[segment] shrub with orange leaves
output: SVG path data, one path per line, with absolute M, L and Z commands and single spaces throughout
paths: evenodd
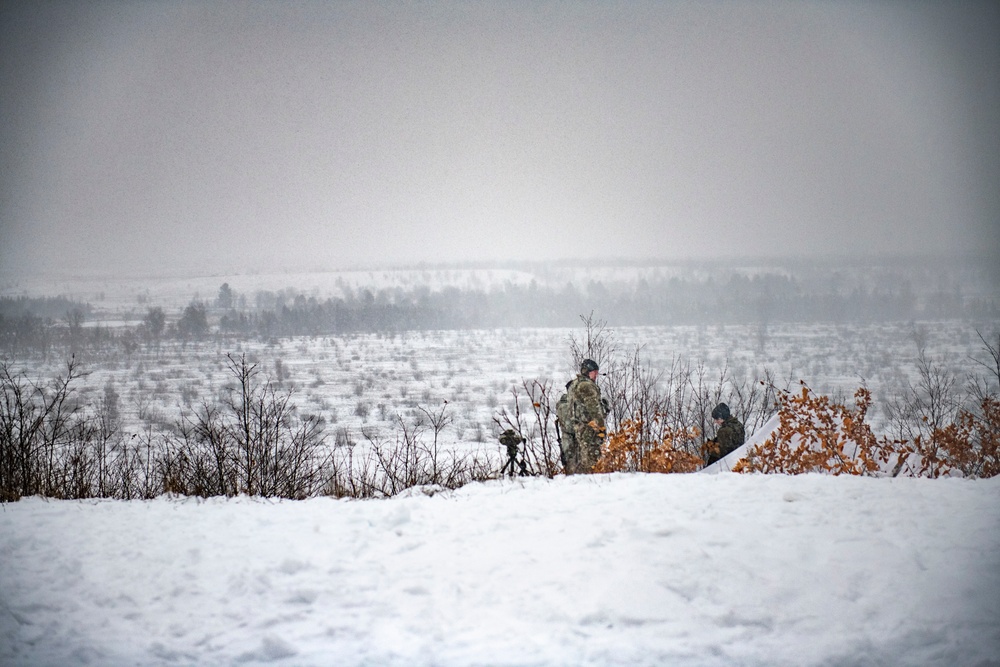
M 980 403 L 979 415 L 966 410 L 960 410 L 956 422 L 940 428 L 935 428 L 926 439 L 920 436 L 915 438 L 914 447 L 920 458 L 919 476 L 935 477 L 957 473 L 967 477 L 992 477 L 1000 474 L 1000 401 L 991 397 L 984 397 Z
M 990 396 L 983 398 L 976 413 L 961 409 L 955 422 L 918 436 L 912 442 L 875 436 L 866 420 L 872 397 L 866 388 L 855 391 L 855 407 L 851 409 L 822 396 L 814 395 L 805 384 L 796 396 L 784 391 L 779 394 L 779 426 L 763 444 L 748 449 L 745 458 L 732 467 L 735 472 L 751 472 L 797 474 L 812 472 L 861 475 L 905 475 L 933 477 L 956 475 L 967 477 L 992 477 L 1000 474 L 1000 401 Z
M 601 457 L 593 470 L 598 473 L 623 472 L 677 473 L 696 471 L 703 466 L 703 459 L 691 451 L 695 449 L 695 440 L 699 434 L 697 429 L 672 429 L 668 427 L 659 428 L 663 417 L 655 414 L 648 424 L 643 417 L 624 421 L 617 430 L 609 435 L 602 446 Z M 645 435 L 651 431 L 661 434 L 659 440 L 652 441 Z
M 867 412 L 871 404 L 871 397 L 867 388 L 859 388 L 855 393 L 855 405 L 853 409 L 831 401 L 829 397 L 814 394 L 803 382 L 800 393 L 779 392 L 779 426 L 763 444 L 748 449 L 746 456 L 733 467 L 734 472 L 751 472 L 797 474 L 816 472 L 832 474 L 873 475 L 884 474 L 889 468 L 897 472 L 912 450 L 905 442 L 876 437 L 866 421 Z

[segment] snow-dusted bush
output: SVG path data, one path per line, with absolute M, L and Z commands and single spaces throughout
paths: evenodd
M 871 395 L 864 387 L 855 392 L 855 408 L 849 408 L 824 396 L 815 394 L 804 382 L 799 393 L 781 391 L 779 397 L 779 428 L 760 446 L 749 448 L 744 458 L 733 467 L 736 472 L 752 472 L 796 474 L 814 472 L 834 474 L 875 475 L 883 474 L 886 469 L 898 473 L 910 453 L 905 442 L 876 437 L 865 418 L 871 405 Z
M 871 403 L 871 393 L 862 386 L 855 394 L 855 405 L 852 409 L 825 396 L 814 394 L 804 383 L 799 394 L 780 393 L 779 428 L 761 445 L 749 448 L 744 458 L 733 466 L 733 471 L 788 474 L 817 473 L 880 476 L 891 475 L 938 477 L 942 476 L 991 477 L 1000 474 L 1000 401 L 992 397 L 984 397 L 976 410 L 959 409 L 954 422 L 936 425 L 926 434 L 920 433 L 911 440 L 876 435 L 866 419 Z

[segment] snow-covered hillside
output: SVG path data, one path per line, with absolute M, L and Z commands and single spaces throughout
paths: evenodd
M 821 476 L 748 476 L 722 475 L 611 475 L 495 482 L 427 495 L 421 491 L 383 501 L 268 502 L 252 499 L 61 502 L 28 499 L 0 510 L 0 665 L 681 665 L 998 665 L 1000 640 L 1000 480 L 869 479 Z

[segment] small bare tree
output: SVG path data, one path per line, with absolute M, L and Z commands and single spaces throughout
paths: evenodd
M 886 407 L 886 413 L 898 439 L 922 444 L 920 453 L 922 457 L 933 459 L 937 457 L 939 444 L 932 434 L 940 431 L 953 422 L 961 406 L 957 395 L 958 379 L 956 375 L 928 358 L 922 346 L 918 351 L 917 362 L 917 384 L 907 383 L 903 393 L 889 402 Z
M 340 427 L 335 434 L 335 442 L 332 454 L 327 482 L 323 493 L 337 497 L 368 498 L 375 497 L 379 492 L 377 469 L 374 455 L 369 447 L 359 448 L 347 427 Z
M 441 483 L 440 477 L 442 472 L 440 456 L 440 439 L 442 432 L 453 423 L 453 415 L 450 414 L 448 401 L 444 401 L 438 410 L 433 412 L 422 406 L 418 406 L 418 410 L 425 416 L 432 430 L 432 440 L 426 451 L 430 461 L 431 469 L 431 475 L 435 483 Z
M 986 377 L 972 374 L 968 381 L 969 391 L 977 403 L 981 403 L 984 399 L 996 397 L 1000 392 L 1000 331 L 996 335 L 996 344 L 990 343 L 982 333 L 977 330 L 977 334 L 982 342 L 988 357 L 986 361 L 976 358 L 972 358 L 973 362 L 987 371 Z
M 571 364 L 573 369 L 578 369 L 585 358 L 594 359 L 602 367 L 608 362 L 615 358 L 617 351 L 615 338 L 612 331 L 608 329 L 606 321 L 600 319 L 596 319 L 592 311 L 588 316 L 579 316 L 584 325 L 583 339 L 578 339 L 574 336 L 570 337 Z
M 41 495 L 53 497 L 69 497 L 65 482 L 69 478 L 79 479 L 86 461 L 81 458 L 81 450 L 72 448 L 74 438 L 82 434 L 82 414 L 74 397 L 76 381 L 85 376 L 74 357 L 70 359 L 64 373 L 47 384 L 29 380 L 25 372 L 16 373 L 8 362 L 0 363 L 0 500 L 11 501 L 26 495 Z
M 298 414 L 290 391 L 281 391 L 261 377 L 258 364 L 248 360 L 245 354 L 238 357 L 227 354 L 227 367 L 234 382 L 228 386 L 222 406 L 204 403 L 190 428 L 183 428 L 170 471 L 181 471 L 180 484 L 185 487 L 190 483 L 201 492 L 231 495 L 241 493 L 271 497 L 302 498 L 315 494 L 326 482 L 323 471 L 329 456 L 324 447 L 325 422 L 317 416 Z

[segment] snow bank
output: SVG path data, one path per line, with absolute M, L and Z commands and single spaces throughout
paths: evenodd
M 273 502 L 250 499 L 60 502 L 30 499 L 0 508 L 0 664 L 7 665 L 681 665 L 996 665 L 1000 649 L 1000 480 L 870 479 L 822 476 L 616 475 L 475 484 L 456 491 L 364 502 L 327 499 Z

